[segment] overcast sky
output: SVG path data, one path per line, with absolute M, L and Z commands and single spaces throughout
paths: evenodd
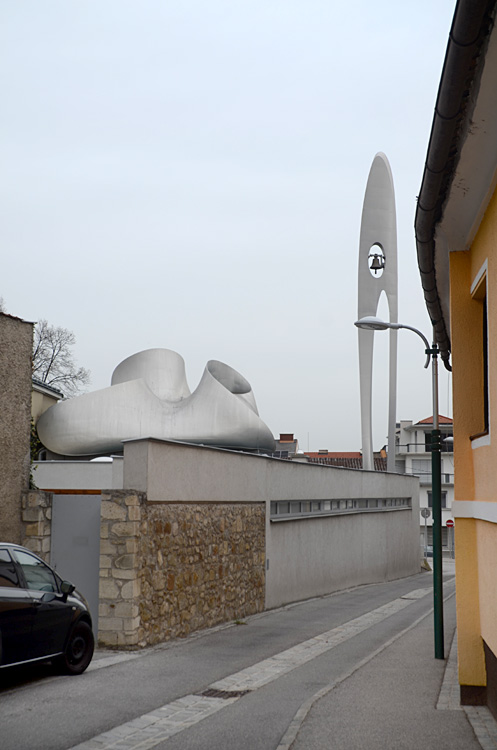
M 131 354 L 152 347 L 170 348 L 184 356 L 190 388 L 195 389 L 207 360 L 220 359 L 241 372 L 252 384 L 260 414 L 274 434 L 294 431 L 302 449 L 357 450 L 361 449 L 357 339 L 357 262 L 362 204 L 370 166 L 377 151 L 385 152 L 393 170 L 397 207 L 399 282 L 399 320 L 431 334 L 416 263 L 413 223 L 435 102 L 455 0 L 333 2 L 329 0 L 106 0 L 0 1 L 0 231 L 2 262 L 0 289 L 8 313 L 33 321 L 45 318 L 76 333 L 76 361 L 92 371 L 91 391 L 108 386 L 114 366 Z M 411 332 L 400 331 L 397 418 L 417 421 L 431 414 L 431 382 L 421 341 Z M 377 333 L 375 347 L 374 448 L 386 443 L 387 333 Z M 441 372 L 440 412 L 452 416 L 448 374 Z

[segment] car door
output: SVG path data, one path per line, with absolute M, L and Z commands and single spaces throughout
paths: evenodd
M 35 611 L 34 603 L 29 591 L 22 587 L 16 567 L 8 549 L 0 547 L 0 666 L 3 666 L 32 658 L 32 647 L 31 632 Z
M 37 557 L 24 550 L 14 549 L 14 555 L 22 570 L 27 588 L 34 606 L 31 634 L 33 659 L 63 652 L 73 616 L 73 608 L 60 591 L 58 581 L 52 569 Z

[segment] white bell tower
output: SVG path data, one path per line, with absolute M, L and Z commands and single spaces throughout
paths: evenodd
M 369 174 L 363 206 L 359 251 L 358 278 L 358 319 L 368 316 L 376 316 L 381 295 L 384 291 L 388 302 L 390 323 L 398 323 L 398 289 L 396 218 L 394 187 L 391 169 L 387 157 L 381 152 L 375 156 Z M 358 328 L 363 469 L 373 470 L 372 417 L 372 388 L 374 331 Z M 396 388 L 397 374 L 397 330 L 389 329 L 389 395 L 387 471 L 395 471 Z

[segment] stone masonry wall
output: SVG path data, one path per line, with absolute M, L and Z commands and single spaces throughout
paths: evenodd
M 101 645 L 136 647 L 148 646 L 223 622 L 241 618 L 263 610 L 265 597 L 265 508 L 263 504 L 193 503 L 148 503 L 141 493 L 114 492 L 102 496 L 99 634 Z
M 150 503 L 147 508 L 146 528 L 140 539 L 142 557 L 140 611 L 140 643 L 152 644 L 220 623 L 242 618 L 263 610 L 265 599 L 265 509 L 263 504 L 192 503 L 164 504 Z
M 141 599 L 140 572 L 142 562 L 140 552 L 140 537 L 146 527 L 144 523 L 147 504 L 144 494 L 122 491 L 113 491 L 109 493 L 102 493 L 101 510 L 99 601 L 99 629 L 98 638 L 101 645 L 135 647 L 139 645 L 139 603 Z
M 102 494 L 100 543 L 99 602 L 99 643 L 104 646 L 138 648 L 183 636 L 194 631 L 263 611 L 265 599 L 265 505 L 260 503 L 174 503 L 148 503 L 143 493 L 113 490 Z M 21 543 L 49 562 L 51 537 L 52 494 L 34 489 L 22 494 Z
M 51 543 L 52 494 L 38 490 L 31 490 L 22 493 L 21 504 L 21 519 L 20 544 L 42 557 L 45 561 L 49 562 Z

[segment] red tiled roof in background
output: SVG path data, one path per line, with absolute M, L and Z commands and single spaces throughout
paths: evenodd
M 355 469 L 362 469 L 362 454 L 358 452 L 303 452 L 308 458 L 310 463 L 315 463 L 323 465 Z M 374 455 L 374 469 L 377 471 L 387 471 L 387 462 L 386 457 Z
M 362 454 L 359 452 L 336 452 L 326 451 L 322 451 L 314 452 L 310 452 L 304 451 L 304 455 L 314 458 L 330 457 L 331 458 L 362 458 Z
M 446 417 L 442 415 L 439 415 L 439 424 L 453 424 L 453 419 L 451 418 Z M 424 424 L 433 424 L 433 416 L 430 416 L 416 423 L 417 424 L 419 425 Z

